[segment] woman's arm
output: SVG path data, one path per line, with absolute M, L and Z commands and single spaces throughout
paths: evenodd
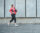
M 11 9 L 9 11 L 12 15 L 12 9 Z

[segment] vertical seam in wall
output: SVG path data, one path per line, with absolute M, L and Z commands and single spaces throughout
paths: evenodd
M 25 1 L 25 19 L 26 17 L 26 0 Z
M 4 19 L 5 17 L 5 0 L 4 1 Z
M 36 1 L 36 19 L 37 17 L 37 0 Z

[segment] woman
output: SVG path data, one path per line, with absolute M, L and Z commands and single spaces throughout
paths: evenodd
M 16 24 L 16 17 L 15 16 L 17 11 L 12 3 L 10 10 L 8 11 L 11 13 L 12 19 L 10 20 L 10 24 L 14 19 L 15 26 L 19 26 Z M 8 24 L 9 26 L 9 23 Z

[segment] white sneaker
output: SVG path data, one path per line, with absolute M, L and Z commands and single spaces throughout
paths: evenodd
M 16 23 L 15 26 L 18 26 Z
M 8 23 L 8 27 L 9 25 L 11 23 Z

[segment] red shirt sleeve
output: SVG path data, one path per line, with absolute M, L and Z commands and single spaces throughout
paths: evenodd
M 11 9 L 12 11 L 12 7 L 9 11 L 12 15 L 12 13 Z

